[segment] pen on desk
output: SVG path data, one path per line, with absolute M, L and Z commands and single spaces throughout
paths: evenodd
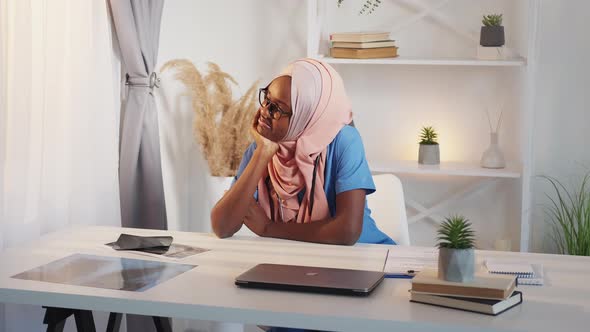
M 385 272 L 385 269 L 389 254 L 389 249 L 387 249 L 386 257 L 384 263 L 383 268 L 383 272 Z
M 415 276 L 413 274 L 395 273 L 393 274 L 387 274 L 386 273 L 385 278 L 400 279 L 411 279 Z

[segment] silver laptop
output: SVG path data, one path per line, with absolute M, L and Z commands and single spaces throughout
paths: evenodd
M 367 296 L 380 284 L 384 277 L 384 272 L 357 270 L 314 267 L 275 264 L 259 264 L 237 277 L 235 281 L 236 285 L 241 287 L 312 292 L 323 293 Z

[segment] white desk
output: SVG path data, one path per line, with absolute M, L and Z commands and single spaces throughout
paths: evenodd
M 531 262 L 544 264 L 546 286 L 521 286 L 524 296 L 524 303 L 496 317 L 453 310 L 409 302 L 410 281 L 401 279 L 387 279 L 367 298 L 247 289 L 236 288 L 233 278 L 259 262 L 309 265 L 377 270 L 382 268 L 387 247 L 378 245 L 359 245 L 352 247 L 328 246 L 261 238 L 235 238 L 220 240 L 209 234 L 170 232 L 176 242 L 213 249 L 211 251 L 184 259 L 182 263 L 194 264 L 198 267 L 144 292 L 128 292 L 13 279 L 10 276 L 72 254 L 79 253 L 132 258 L 153 259 L 146 256 L 128 252 L 117 252 L 101 244 L 116 240 L 119 233 L 126 232 L 141 235 L 157 235 L 163 233 L 157 231 L 94 227 L 67 230 L 45 236 L 32 246 L 12 249 L 0 253 L 0 302 L 28 304 L 171 317 L 329 330 L 356 331 L 391 331 L 395 329 L 407 331 L 464 331 L 471 330 L 558 331 L 566 328 L 571 331 L 585 331 L 590 325 L 590 284 L 587 280 L 590 276 L 590 258 L 534 254 L 477 252 L 478 260 L 489 257 L 525 258 Z

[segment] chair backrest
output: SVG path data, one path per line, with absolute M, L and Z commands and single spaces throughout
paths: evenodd
M 379 174 L 373 176 L 376 188 L 375 192 L 367 196 L 368 206 L 371 210 L 371 215 L 379 228 L 393 239 L 398 245 L 410 245 L 410 239 L 403 190 L 401 182 L 394 174 Z

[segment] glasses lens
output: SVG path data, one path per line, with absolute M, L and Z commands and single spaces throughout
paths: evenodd
M 271 117 L 276 120 L 280 119 L 281 115 L 277 105 L 271 102 L 269 105 L 268 110 Z
M 261 106 L 264 106 L 266 97 L 266 90 L 262 88 L 260 89 L 259 90 L 259 102 Z

